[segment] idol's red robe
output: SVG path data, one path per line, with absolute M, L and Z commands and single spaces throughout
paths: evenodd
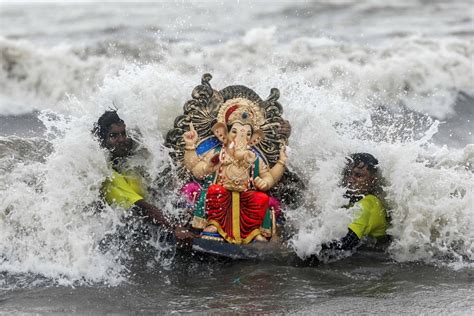
M 214 184 L 208 187 L 206 198 L 206 209 L 208 224 L 216 227 L 219 233 L 227 242 L 237 244 L 247 244 L 260 234 L 260 227 L 263 223 L 266 212 L 269 206 L 269 196 L 262 192 L 256 191 L 234 192 L 229 191 L 220 185 Z

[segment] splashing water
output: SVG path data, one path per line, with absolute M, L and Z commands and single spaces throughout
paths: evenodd
M 119 242 L 108 243 L 104 250 L 103 241 L 121 232 L 126 225 L 123 211 L 106 207 L 99 213 L 95 208 L 102 181 L 110 174 L 106 154 L 91 135 L 91 127 L 104 110 L 115 104 L 129 129 L 140 131 L 139 143 L 150 152 L 147 157 L 135 157 L 131 163 L 145 168 L 150 179 L 156 179 L 170 163 L 163 139 L 202 74 L 210 71 L 214 76 L 212 86 L 219 89 L 232 84 L 245 84 L 265 98 L 273 86 L 280 89 L 284 115 L 293 125 L 289 154 L 290 164 L 309 182 L 303 206 L 295 210 L 285 210 L 295 232 L 290 244 L 298 255 L 305 256 L 319 251 L 319 244 L 344 235 L 351 217 L 344 208 L 343 189 L 338 186 L 345 156 L 353 152 L 370 152 L 378 158 L 384 175 L 391 222 L 389 233 L 394 237 L 388 253 L 396 262 L 421 261 L 438 264 L 449 264 L 456 268 L 472 266 L 474 246 L 473 178 L 472 113 L 457 112 L 460 99 L 472 109 L 472 42 L 463 37 L 438 37 L 415 34 L 400 36 L 369 34 L 366 43 L 355 36 L 351 41 L 341 33 L 312 35 L 314 30 L 301 28 L 299 34 L 291 34 L 291 26 L 298 18 L 289 17 L 285 28 L 271 23 L 275 14 L 281 18 L 287 15 L 286 6 L 276 6 L 261 14 L 259 22 L 251 13 L 242 14 L 249 28 L 234 24 L 226 34 L 225 21 L 216 21 L 223 29 L 212 38 L 190 26 L 188 17 L 168 23 L 177 39 L 170 39 L 163 30 L 142 31 L 148 24 L 123 27 L 131 33 L 121 41 L 114 36 L 108 46 L 102 39 L 81 45 L 52 43 L 54 35 L 44 34 L 45 41 L 39 45 L 27 33 L 18 40 L 11 35 L 19 30 L 5 30 L 0 39 L 0 64 L 5 71 L 0 74 L 0 112 L 2 116 L 26 114 L 38 111 L 45 133 L 34 137 L 13 136 L 4 131 L 0 142 L 0 270 L 15 275 L 41 275 L 58 284 L 101 283 L 115 285 L 127 279 L 130 250 Z M 455 132 L 464 137 L 461 146 L 444 145 L 434 141 L 446 120 L 467 117 Z M 163 193 L 158 203 L 174 216 L 180 215 Z M 133 16 L 143 16 L 147 6 L 130 10 Z M 142 42 L 134 42 L 137 32 L 145 32 L 148 37 Z M 108 34 L 102 25 L 93 25 L 91 32 Z M 198 6 L 191 9 L 227 11 L 226 5 L 204 9 Z M 160 253 L 165 247 L 156 240 L 149 243 Z M 355 13 L 365 12 L 366 8 L 353 4 Z M 154 263 L 171 264 L 158 255 Z M 109 21 L 111 31 L 118 27 Z M 76 35 L 87 37 L 88 31 Z M 109 12 L 101 6 L 98 11 Z

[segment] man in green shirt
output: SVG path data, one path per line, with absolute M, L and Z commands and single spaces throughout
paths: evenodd
M 140 176 L 123 167 L 128 157 L 132 156 L 133 142 L 127 135 L 125 122 L 118 116 L 116 111 L 111 110 L 104 113 L 98 120 L 94 127 L 93 132 L 100 142 L 101 146 L 109 151 L 110 155 L 110 159 L 113 171 L 112 175 L 104 182 L 101 190 L 105 201 L 110 205 L 117 205 L 127 209 L 141 210 L 143 214 L 151 219 L 156 223 L 170 228 L 170 223 L 165 217 L 160 209 L 146 201 L 147 191 Z
M 366 237 L 370 237 L 378 239 L 386 237 L 386 231 L 388 226 L 387 219 L 387 214 L 381 199 L 382 190 L 380 184 L 380 177 L 378 169 L 378 160 L 370 154 L 366 153 L 357 153 L 351 155 L 344 171 L 342 184 L 348 188 L 345 196 L 349 199 L 349 203 L 346 207 L 355 213 L 355 219 L 348 226 L 348 233 L 341 240 L 322 245 L 323 252 L 328 253 L 336 251 L 347 251 L 356 249 L 361 244 L 361 240 Z

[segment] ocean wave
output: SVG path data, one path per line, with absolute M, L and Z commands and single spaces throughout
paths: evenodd
M 1 176 L 0 182 L 8 190 L 0 190 L 0 240 L 9 241 L 0 243 L 0 270 L 18 274 L 30 273 L 39 274 L 66 284 L 104 282 L 108 284 L 118 284 L 127 278 L 127 248 L 113 247 L 104 250 L 99 244 L 109 236 L 117 234 L 125 223 L 120 211 L 107 207 L 99 214 L 90 206 L 97 202 L 102 181 L 110 174 L 105 153 L 90 134 L 92 124 L 105 109 L 114 103 L 129 129 L 140 129 L 140 144 L 148 149 L 149 156 L 135 161 L 147 170 L 151 179 L 157 178 L 170 162 L 163 139 L 200 77 L 177 69 L 172 71 L 165 65 L 149 65 L 125 67 L 117 76 L 106 77 L 101 86 L 89 95 L 63 101 L 70 114 L 66 115 L 52 111 L 42 111 L 40 117 L 46 129 L 47 144 L 31 142 L 30 149 L 42 152 L 32 156 L 16 147 L 14 138 L 2 139 L 9 153 L 23 152 L 16 161 L 8 153 L 0 157 L 0 163 L 9 164 Z M 390 232 L 394 240 L 388 254 L 397 261 L 424 261 L 438 264 L 472 262 L 474 244 L 472 203 L 473 175 L 472 144 L 458 150 L 441 147 L 432 142 L 440 123 L 428 117 L 422 125 L 417 124 L 419 118 L 409 111 L 401 112 L 399 116 L 388 117 L 382 129 L 391 132 L 373 134 L 375 116 L 380 115 L 373 106 L 356 102 L 322 86 L 317 86 L 288 71 L 262 79 L 256 72 L 223 79 L 225 71 L 212 80 L 213 88 L 220 89 L 231 83 L 245 83 L 263 96 L 274 86 L 280 89 L 284 115 L 293 126 L 289 152 L 290 165 L 309 181 L 303 206 L 296 210 L 286 210 L 288 221 L 297 231 L 291 242 L 296 252 L 302 256 L 317 252 L 320 244 L 345 234 L 350 217 L 340 206 L 344 204 L 342 189 L 338 186 L 340 171 L 348 154 L 354 152 L 370 152 L 378 158 L 387 183 L 386 190 L 392 221 Z M 171 207 L 172 201 L 164 196 L 158 202 L 171 214 L 178 217 L 178 210 Z
M 178 43 L 170 47 L 169 56 L 165 57 L 165 62 L 170 68 L 190 72 L 202 69 L 217 70 L 223 78 L 244 78 L 248 81 L 257 83 L 265 78 L 283 73 L 298 76 L 306 82 L 360 104 L 374 103 L 398 106 L 401 102 L 411 109 L 441 119 L 453 114 L 454 101 L 460 91 L 473 95 L 474 91 L 471 84 L 472 76 L 466 74 L 466 70 L 472 69 L 470 58 L 474 51 L 474 46 L 468 41 L 449 39 L 430 39 L 415 37 L 403 39 L 394 39 L 378 47 L 370 47 L 358 44 L 343 43 L 327 38 L 314 38 L 302 37 L 291 40 L 288 44 L 279 43 L 276 36 L 277 28 L 251 29 L 241 38 L 229 41 L 219 45 L 200 47 L 187 43 Z
M 250 29 L 240 37 L 221 43 L 208 43 L 204 45 L 186 41 L 168 42 L 158 38 L 152 43 L 118 43 L 110 45 L 102 42 L 91 47 L 61 48 L 48 49 L 35 47 L 30 43 L 2 39 L 0 43 L 2 69 L 6 70 L 0 80 L 2 87 L 0 91 L 3 101 L 0 105 L 0 114 L 17 114 L 22 112 L 48 108 L 67 113 L 67 106 L 57 103 L 72 95 L 85 95 L 95 90 L 105 78 L 116 75 L 119 70 L 146 64 L 155 66 L 165 72 L 179 72 L 186 76 L 195 75 L 207 71 L 213 72 L 228 84 L 239 81 L 256 86 L 270 77 L 285 75 L 297 77 L 317 88 L 322 89 L 358 104 L 383 105 L 396 109 L 402 104 L 410 109 L 438 119 L 445 119 L 455 115 L 454 105 L 459 93 L 474 95 L 472 84 L 472 65 L 470 57 L 474 52 L 474 47 L 471 41 L 461 39 L 412 37 L 406 38 L 395 38 L 377 46 L 367 46 L 355 43 L 340 42 L 326 37 L 297 37 L 288 42 L 279 41 L 276 27 Z
M 120 67 L 120 62 L 111 58 L 106 59 L 97 57 L 83 59 L 71 52 L 70 47 L 41 48 L 27 41 L 17 41 L 0 38 L 0 65 L 3 70 L 0 76 L 0 114 L 5 115 L 17 115 L 47 108 L 54 108 L 59 101 L 65 100 L 71 95 L 86 95 L 97 88 L 105 76 L 115 74 Z M 63 113 L 68 110 L 59 108 Z
M 20 18 L 47 14 L 54 22 L 35 24 L 42 19 L 29 19 L 28 26 L 9 28 L 10 36 L 0 39 L 0 116 L 38 112 L 43 126 L 37 138 L 7 136 L 0 139 L 0 270 L 16 275 L 41 275 L 60 284 L 102 283 L 115 285 L 127 279 L 129 248 L 113 242 L 104 248 L 102 242 L 121 233 L 126 223 L 121 211 L 106 207 L 98 213 L 93 205 L 99 200 L 101 183 L 110 173 L 105 154 L 90 134 L 91 126 L 105 109 L 116 106 L 129 129 L 140 129 L 141 145 L 149 150 L 150 156 L 135 162 L 147 170 L 151 179 L 156 179 L 170 162 L 163 139 L 203 72 L 214 74 L 212 85 L 218 89 L 235 84 L 245 84 L 265 98 L 272 87 L 279 87 L 285 116 L 294 127 L 289 146 L 290 163 L 309 183 L 302 208 L 286 211 L 289 222 L 297 231 L 290 243 L 301 257 L 318 252 L 320 244 L 344 235 L 351 218 L 343 207 L 342 189 L 338 186 L 340 171 L 347 155 L 353 152 L 371 152 L 379 159 L 387 185 L 385 189 L 392 219 L 390 233 L 394 239 L 388 253 L 396 262 L 417 261 L 471 268 L 474 258 L 473 211 L 473 154 L 471 134 L 457 144 L 459 148 L 451 148 L 452 143 L 469 133 L 474 91 L 472 60 L 474 45 L 469 37 L 452 37 L 453 33 L 469 34 L 470 19 L 463 18 L 465 4 L 446 7 L 422 3 L 380 4 L 374 2 L 344 1 L 327 3 L 281 4 L 255 15 L 252 6 L 242 5 L 243 13 L 237 23 L 229 23 L 226 4 L 213 9 L 185 4 L 184 11 L 199 11 L 204 18 L 198 19 L 187 13 L 171 17 L 159 26 L 146 5 L 128 7 L 144 19 L 136 24 L 108 19 L 115 10 L 107 5 L 97 5 L 93 15 L 86 6 L 62 16 L 59 9 L 22 12 L 19 8 L 8 9 Z M 428 6 L 432 13 L 451 9 L 438 28 L 428 30 L 432 23 L 406 23 Z M 372 25 L 375 12 L 395 18 L 391 23 Z M 64 39 L 62 26 L 68 35 L 68 44 L 48 45 L 50 38 Z M 170 199 L 163 197 L 158 203 L 177 216 Z M 210 33 L 205 14 L 211 14 L 219 30 Z M 441 134 L 448 148 L 432 141 Z M 158 256 L 156 262 L 161 265 L 164 260 Z

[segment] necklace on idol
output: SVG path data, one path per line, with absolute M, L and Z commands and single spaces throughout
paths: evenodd
M 235 176 L 229 175 L 227 169 L 229 168 L 224 168 L 222 163 L 226 157 L 226 155 L 225 148 L 223 148 L 220 153 L 220 157 L 221 164 L 219 168 L 219 172 L 220 184 L 223 185 L 224 179 L 226 177 L 230 180 L 236 185 L 241 185 L 241 180 L 239 180 L 250 168 L 250 175 L 248 179 L 248 184 L 247 189 L 248 187 L 249 189 L 253 182 L 253 168 L 251 168 L 256 159 L 245 168 L 239 175 Z M 229 158 L 231 158 L 232 159 L 233 158 L 229 156 Z

